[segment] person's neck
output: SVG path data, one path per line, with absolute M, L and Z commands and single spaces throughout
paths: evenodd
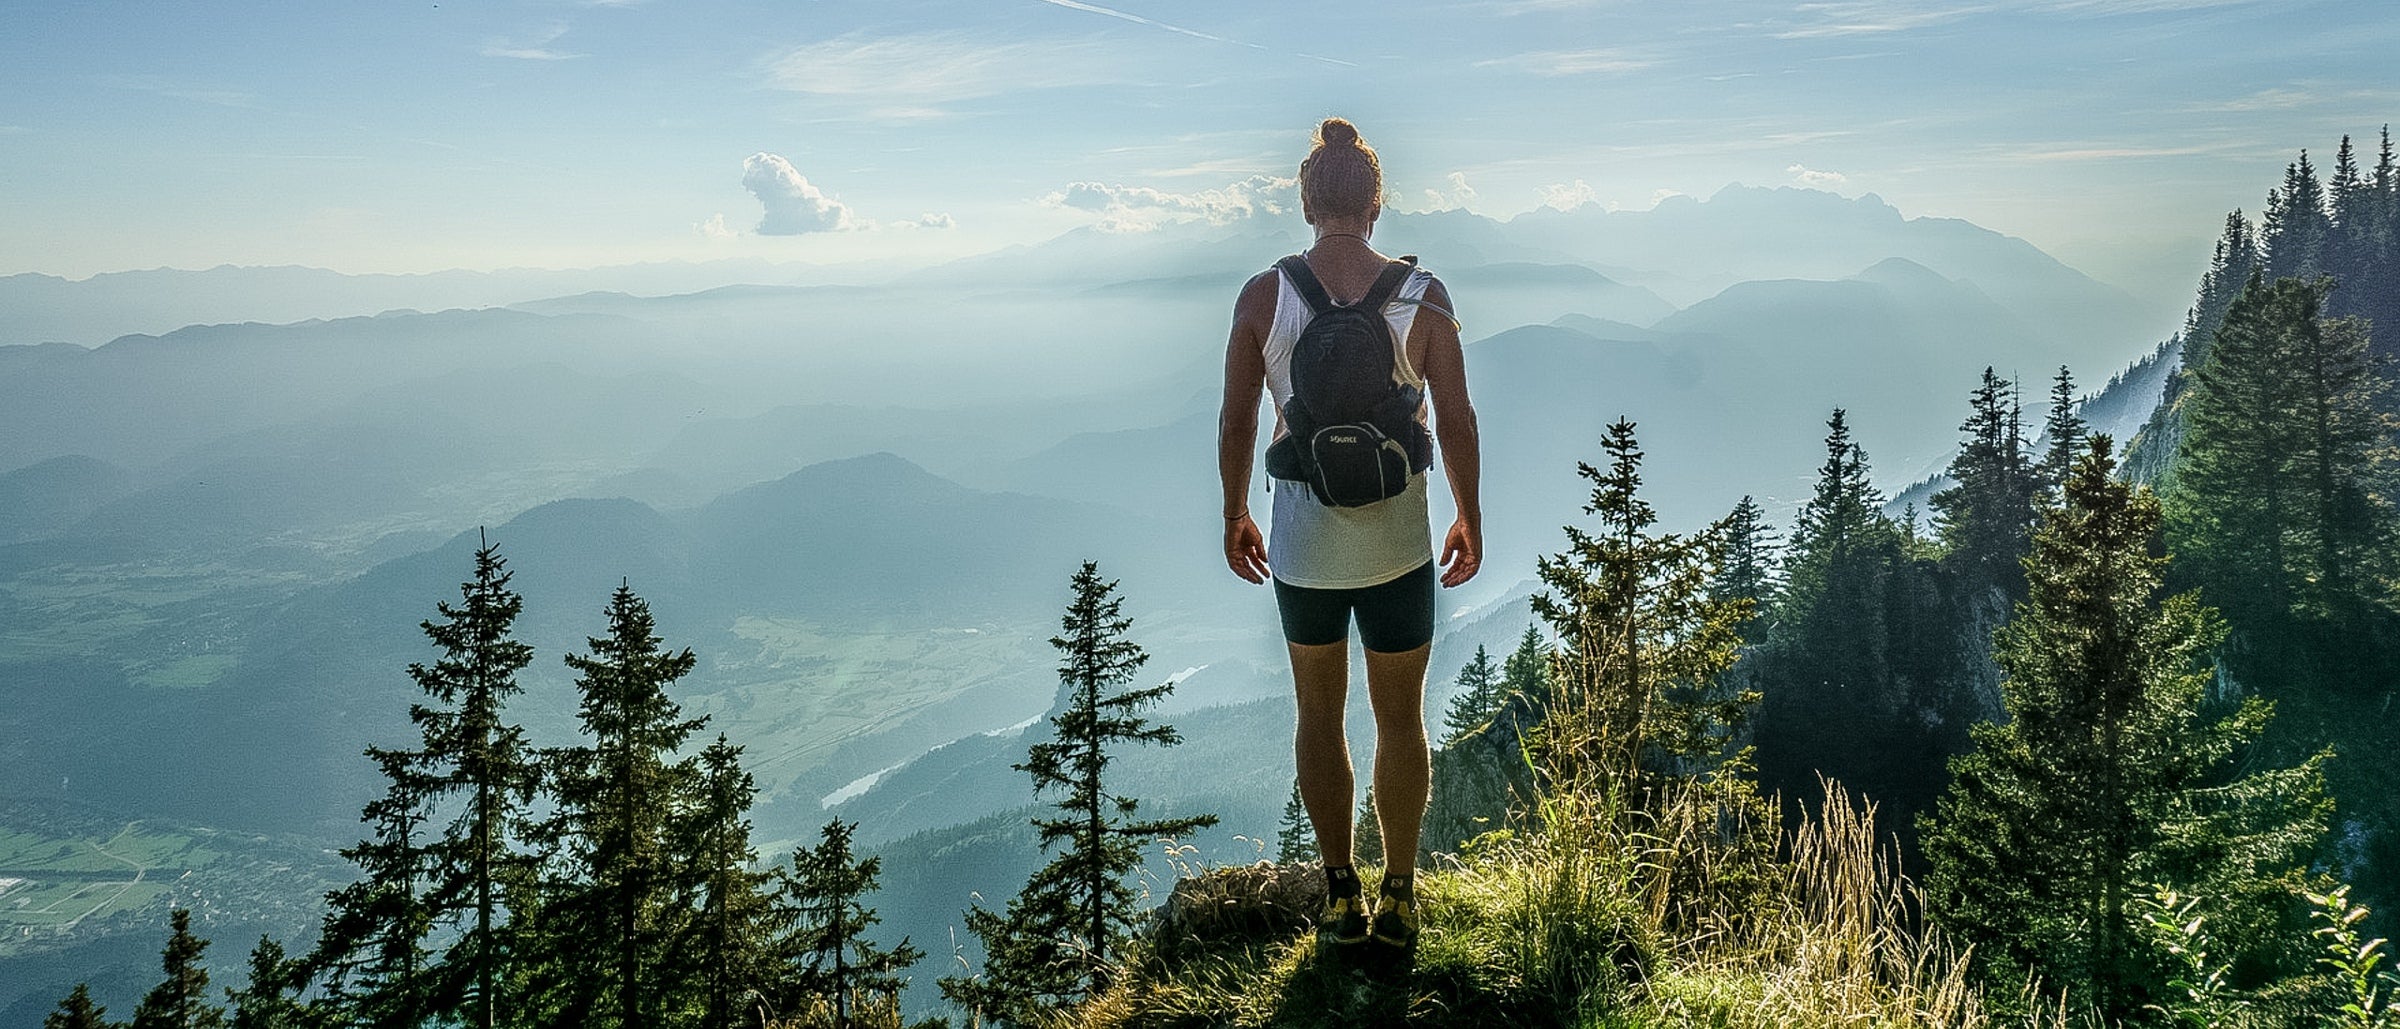
M 1337 226 L 1320 228 L 1316 231 L 1314 246 L 1322 247 L 1335 240 L 1347 240 L 1361 247 L 1370 247 L 1368 240 L 1369 230 L 1365 227 Z M 1343 244 L 1336 243 L 1332 245 L 1338 246 Z

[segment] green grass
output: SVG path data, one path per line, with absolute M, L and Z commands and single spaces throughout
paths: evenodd
M 0 878 L 19 880 L 0 894 L 0 957 L 66 942 L 85 929 L 128 911 L 141 911 L 167 896 L 186 872 L 215 865 L 224 853 L 202 835 L 129 823 L 116 830 L 71 835 L 0 827 Z
M 1022 675 L 1026 668 L 1043 669 L 1052 659 L 1048 646 L 1026 633 L 963 629 L 874 632 L 829 629 L 802 619 L 742 616 L 731 630 L 748 648 L 718 656 L 713 670 L 726 687 L 721 693 L 687 703 L 687 713 L 711 715 L 712 727 L 752 742 L 752 772 L 765 781 L 780 781 L 810 766 L 843 740 L 884 730 L 913 714 L 998 677 Z
M 1914 929 L 1914 892 L 1892 869 L 1888 845 L 1837 790 L 1823 817 L 1796 827 L 1759 879 L 1739 888 L 1739 904 L 1711 909 L 1704 898 L 1664 899 L 1665 883 L 1689 881 L 1696 865 L 1706 881 L 1729 883 L 1721 855 L 1669 844 L 1671 816 L 1648 820 L 1658 832 L 1635 831 L 1611 808 L 1546 813 L 1546 824 L 1515 836 L 1499 835 L 1419 876 L 1423 930 L 1414 966 L 1400 974 L 1362 974 L 1302 933 L 1206 940 L 1147 938 L 1125 962 L 1113 987 L 1058 1022 L 1072 1029 L 1199 1029 L 1205 1027 L 1324 1029 L 1359 1027 L 1624 1029 L 1659 1026 L 1979 1028 L 1995 1024 L 1982 992 L 1967 977 L 1963 956 Z M 2038 1027 L 2054 1021 L 2036 1017 L 2014 1023 Z M 1201 872 L 1233 882 L 1238 871 Z

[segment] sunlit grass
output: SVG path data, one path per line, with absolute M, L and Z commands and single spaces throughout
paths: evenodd
M 1413 970 L 1389 976 L 1361 973 L 1306 934 L 1198 943 L 1149 940 L 1114 987 L 1060 1023 L 1081 1028 L 1438 1026 L 1442 1027 L 1871 1026 L 1972 1029 L 1997 1024 L 1982 988 L 1968 977 L 1966 955 L 1920 928 L 1915 889 L 1897 873 L 1889 839 L 1878 840 L 1871 814 L 1835 785 L 1826 809 L 1788 834 L 1763 891 L 1748 908 L 1693 920 L 1706 903 L 1661 904 L 1657 885 L 1670 870 L 1707 856 L 1679 852 L 1664 841 L 1679 835 L 1611 828 L 1639 822 L 1603 802 L 1549 802 L 1534 816 L 1540 824 L 1483 838 L 1465 855 L 1424 871 L 1418 882 L 1424 930 Z M 2037 1015 L 2010 1018 L 2011 1025 L 2053 1025 L 2064 1020 Z

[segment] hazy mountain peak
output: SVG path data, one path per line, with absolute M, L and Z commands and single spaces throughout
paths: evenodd
M 1897 288 L 1937 288 L 1955 285 L 1953 280 L 1920 263 L 1899 257 L 1891 257 L 1883 260 L 1849 277 L 1853 280 L 1880 284 Z

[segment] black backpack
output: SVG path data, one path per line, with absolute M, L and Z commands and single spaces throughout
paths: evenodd
M 1325 506 L 1356 507 L 1381 501 L 1405 491 L 1410 475 L 1430 467 L 1431 440 L 1416 415 L 1423 399 L 1420 390 L 1395 381 L 1395 340 L 1382 311 L 1416 265 L 1413 255 L 1391 262 L 1362 299 L 1351 305 L 1336 305 L 1300 254 L 1277 262 L 1312 311 L 1295 344 L 1291 360 L 1292 395 L 1281 411 L 1288 434 L 1267 449 L 1267 473 L 1274 478 L 1307 483 Z

